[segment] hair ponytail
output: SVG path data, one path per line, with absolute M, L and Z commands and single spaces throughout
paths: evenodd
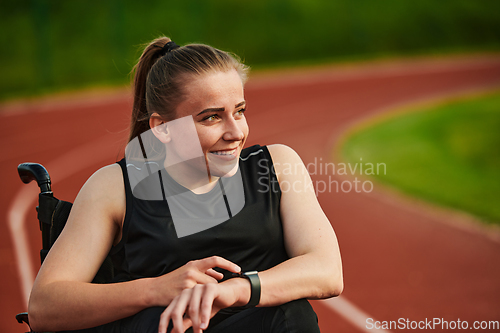
M 134 76 L 133 88 L 134 92 L 132 115 L 128 141 L 130 141 L 141 133 L 149 129 L 149 115 L 146 102 L 146 85 L 148 75 L 151 69 L 158 59 L 162 56 L 161 51 L 164 45 L 171 41 L 168 37 L 161 37 L 154 40 L 147 45 L 138 62 L 133 68 Z
M 149 122 L 150 115 L 156 112 L 166 120 L 175 120 L 175 109 L 182 100 L 183 96 L 183 87 L 188 80 L 189 76 L 198 75 L 218 71 L 226 72 L 230 70 L 237 70 L 243 83 L 246 82 L 248 67 L 241 63 L 237 57 L 228 53 L 203 44 L 191 44 L 166 51 L 162 48 L 172 39 L 165 37 L 159 37 L 147 45 L 138 62 L 133 68 L 134 76 L 134 98 L 129 138 L 129 142 L 140 134 L 150 129 Z

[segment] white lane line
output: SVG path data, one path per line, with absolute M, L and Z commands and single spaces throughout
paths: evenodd
M 30 293 L 34 279 L 33 263 L 30 254 L 30 248 L 25 226 L 26 217 L 29 209 L 35 209 L 39 191 L 37 185 L 32 184 L 23 187 L 16 194 L 13 202 L 8 212 L 8 224 L 14 248 L 14 253 L 21 284 L 21 289 L 23 300 L 26 306 Z
M 325 305 L 330 309 L 336 312 L 343 317 L 353 325 L 361 330 L 360 331 L 373 333 L 374 332 L 386 333 L 390 332 L 389 330 L 372 328 L 374 329 L 368 329 L 366 326 L 367 322 L 365 321 L 369 318 L 375 319 L 374 318 L 357 307 L 343 296 L 322 300 L 321 303 Z
M 10 230 L 21 286 L 22 300 L 27 310 L 27 306 L 30 294 L 36 274 L 33 268 L 34 264 L 31 255 L 30 245 L 28 239 L 26 223 L 26 217 L 29 210 L 35 208 L 39 192 L 37 185 L 31 184 L 28 186 L 24 185 L 16 194 L 8 212 L 8 225 Z M 110 158 L 114 153 L 106 147 L 115 147 L 116 135 L 107 135 L 96 140 L 89 142 L 74 149 L 45 165 L 50 174 L 51 178 L 59 182 L 84 169 Z

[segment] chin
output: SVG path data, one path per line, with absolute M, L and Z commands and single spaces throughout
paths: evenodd
M 209 167 L 210 175 L 213 177 L 231 177 L 235 175 L 237 173 L 239 165 L 238 162 L 239 158 L 232 163 L 223 163 L 225 164 L 217 163 L 210 163 L 209 161 Z

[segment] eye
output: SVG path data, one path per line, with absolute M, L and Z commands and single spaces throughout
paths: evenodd
M 244 107 L 243 109 L 241 109 L 237 111 L 236 112 L 237 115 L 242 116 L 243 116 L 246 110 Z
M 218 115 L 217 114 L 213 114 L 208 116 L 207 116 L 203 118 L 203 121 L 213 121 L 217 119 L 218 117 Z

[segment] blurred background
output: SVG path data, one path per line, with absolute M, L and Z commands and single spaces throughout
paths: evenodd
M 171 37 L 179 44 L 200 42 L 235 52 L 254 68 L 311 64 L 385 57 L 498 50 L 500 46 L 500 2 L 485 0 L 421 0 L 417 1 L 385 0 L 380 1 L 358 0 L 258 0 L 251 1 L 213 0 L 160 1 L 98 0 L 1 0 L 0 5 L 0 100 L 92 86 L 122 85 L 129 82 L 129 73 L 140 53 L 140 45 L 162 34 Z
M 374 193 L 326 191 L 318 197 L 339 238 L 343 259 L 346 288 L 342 296 L 331 303 L 314 302 L 323 333 L 368 331 L 362 321 L 369 316 L 386 321 L 403 317 L 418 320 L 435 316 L 449 320 L 499 320 L 500 306 L 500 231 L 485 231 L 486 226 L 500 223 L 500 49 L 500 1 L 480 0 L 261 0 L 245 1 L 223 0 L 146 1 L 116 0 L 0 0 L 0 173 L 2 177 L 0 239 L 0 332 L 25 332 L 14 320 L 15 313 L 25 311 L 31 285 L 39 264 L 40 235 L 34 208 L 38 190 L 34 184 L 23 186 L 15 173 L 18 164 L 29 160 L 41 163 L 49 169 L 57 197 L 72 202 L 84 182 L 98 168 L 116 161 L 125 144 L 131 102 L 128 90 L 131 70 L 140 55 L 144 44 L 161 35 L 170 36 L 177 44 L 204 43 L 236 53 L 257 73 L 246 86 L 246 98 L 251 106 L 248 121 L 252 129 L 248 144 L 284 143 L 294 148 L 306 163 L 319 161 L 387 163 L 387 175 L 313 175 L 313 181 L 352 181 L 353 176 L 375 182 Z M 24 262 L 19 256 L 22 239 L 28 243 Z M 59 104 L 55 95 L 76 91 Z M 424 200 L 425 204 L 406 199 L 401 193 Z M 84 95 L 80 91 L 103 91 L 102 95 Z M 416 107 L 410 105 L 424 101 L 430 102 Z M 440 212 L 441 205 L 453 208 Z M 396 109 L 396 116 L 385 116 Z

